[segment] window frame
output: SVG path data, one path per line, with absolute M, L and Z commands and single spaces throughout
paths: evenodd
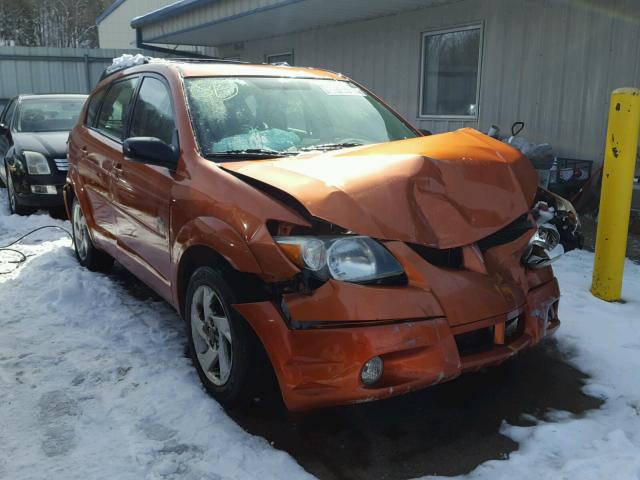
M 122 144 L 127 137 L 130 126 L 131 115 L 127 119 L 123 131 L 123 138 L 121 139 L 111 134 L 111 133 L 98 128 L 97 123 L 100 117 L 105 102 L 104 101 L 114 86 L 119 83 L 133 79 L 138 79 L 132 94 L 132 101 L 134 106 L 141 83 L 140 78 L 141 80 L 142 75 L 138 73 L 118 78 L 109 83 L 109 85 L 105 87 L 105 91 L 95 118 L 94 121 L 94 125 L 89 126 L 85 123 L 86 127 L 95 132 L 117 143 Z
M 295 50 L 291 49 L 290 50 L 274 52 L 272 53 L 265 53 L 265 57 L 264 55 L 266 65 L 267 64 L 271 64 L 270 58 L 273 57 L 281 56 L 286 55 L 290 55 L 291 57 L 291 62 L 288 66 L 294 66 L 295 64 L 295 60 L 294 51 Z
M 0 117 L 0 121 L 6 125 L 13 131 L 13 117 L 15 116 L 15 112 L 18 106 L 19 97 L 14 97 L 8 100 L 10 101 L 5 105 L 5 107 L 1 113 Z M 9 109 L 13 107 L 13 111 L 11 112 L 11 116 L 12 117 L 8 118 Z
M 473 22 L 475 23 L 466 24 L 443 29 L 426 31 L 421 33 L 421 41 L 419 62 L 420 74 L 418 88 L 418 120 L 427 120 L 431 119 L 440 120 L 446 119 L 459 120 L 478 120 L 480 112 L 481 77 L 482 69 L 484 34 L 484 22 Z M 476 113 L 472 115 L 438 114 L 426 114 L 422 113 L 424 92 L 425 68 L 425 41 L 427 37 L 449 33 L 467 31 L 470 30 L 480 30 L 479 48 L 478 57 L 477 71 L 476 90 L 475 94 L 476 98 Z
M 4 112 L 5 108 L 8 107 L 11 102 L 12 98 L 10 98 L 2 97 L 1 99 L 0 97 L 0 102 L 5 101 L 7 102 L 4 105 L 0 110 L 0 118 Z
M 167 79 L 163 76 L 154 72 L 147 73 L 141 73 L 138 84 L 134 92 L 133 101 L 133 105 L 130 117 L 127 122 L 125 133 L 125 139 L 132 138 L 130 135 L 130 131 L 133 117 L 134 117 L 138 101 L 139 92 L 142 87 L 145 78 L 153 78 L 161 82 L 164 86 L 166 92 L 169 96 L 174 126 L 175 138 L 177 145 L 172 142 L 169 144 L 175 147 L 179 147 L 179 138 L 178 125 L 174 100 L 170 84 Z

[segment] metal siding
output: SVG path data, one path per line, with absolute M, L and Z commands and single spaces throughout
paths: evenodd
M 136 53 L 136 50 L 88 49 L 56 48 L 38 47 L 0 47 L 0 98 L 8 98 L 21 93 L 88 93 L 85 60 L 84 55 L 89 56 L 89 85 L 91 89 L 96 84 L 105 67 L 111 64 L 113 58 L 125 53 Z
M 135 48 L 136 38 L 135 30 L 131 28 L 130 23 L 133 18 L 147 13 L 175 2 L 175 0 L 126 0 L 114 10 L 98 24 L 98 28 L 99 44 L 101 48 L 112 48 L 120 49 Z

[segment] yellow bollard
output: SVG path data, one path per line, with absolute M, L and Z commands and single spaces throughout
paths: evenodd
M 591 291 L 593 295 L 607 301 L 620 301 L 632 196 L 633 182 L 640 125 L 640 90 L 633 88 L 622 88 L 614 91 L 611 96 L 606 143 L 598 223 L 597 230 L 594 265 Z

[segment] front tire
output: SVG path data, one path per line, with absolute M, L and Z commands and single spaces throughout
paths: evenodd
M 207 391 L 224 406 L 233 408 L 243 406 L 249 402 L 256 387 L 259 383 L 259 378 L 254 378 L 262 369 L 259 363 L 259 349 L 257 338 L 246 322 L 231 306 L 237 299 L 219 271 L 209 267 L 200 267 L 195 271 L 190 280 L 185 301 L 185 315 L 190 355 L 202 383 Z
M 72 228 L 74 249 L 76 257 L 80 264 L 92 271 L 106 271 L 110 269 L 114 261 L 113 257 L 104 252 L 97 249 L 93 244 L 89 234 L 85 216 L 78 200 L 74 197 L 72 207 Z
M 32 214 L 35 210 L 34 208 L 21 205 L 18 202 L 17 194 L 16 194 L 12 178 L 9 173 L 8 169 L 5 169 L 7 181 L 6 183 L 8 199 L 10 213 L 19 215 L 24 216 Z

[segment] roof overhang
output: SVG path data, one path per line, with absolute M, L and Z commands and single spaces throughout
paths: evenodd
M 305 0 L 268 0 L 261 2 L 259 7 L 255 7 L 255 2 L 247 0 L 181 0 L 132 20 L 131 26 L 137 29 L 139 40 L 144 43 L 213 46 L 276 36 L 343 23 L 355 22 L 394 14 L 410 10 L 450 3 L 460 0 Z
M 116 0 L 108 6 L 96 19 L 96 24 L 98 25 L 114 11 L 123 3 L 126 1 L 124 0 Z

